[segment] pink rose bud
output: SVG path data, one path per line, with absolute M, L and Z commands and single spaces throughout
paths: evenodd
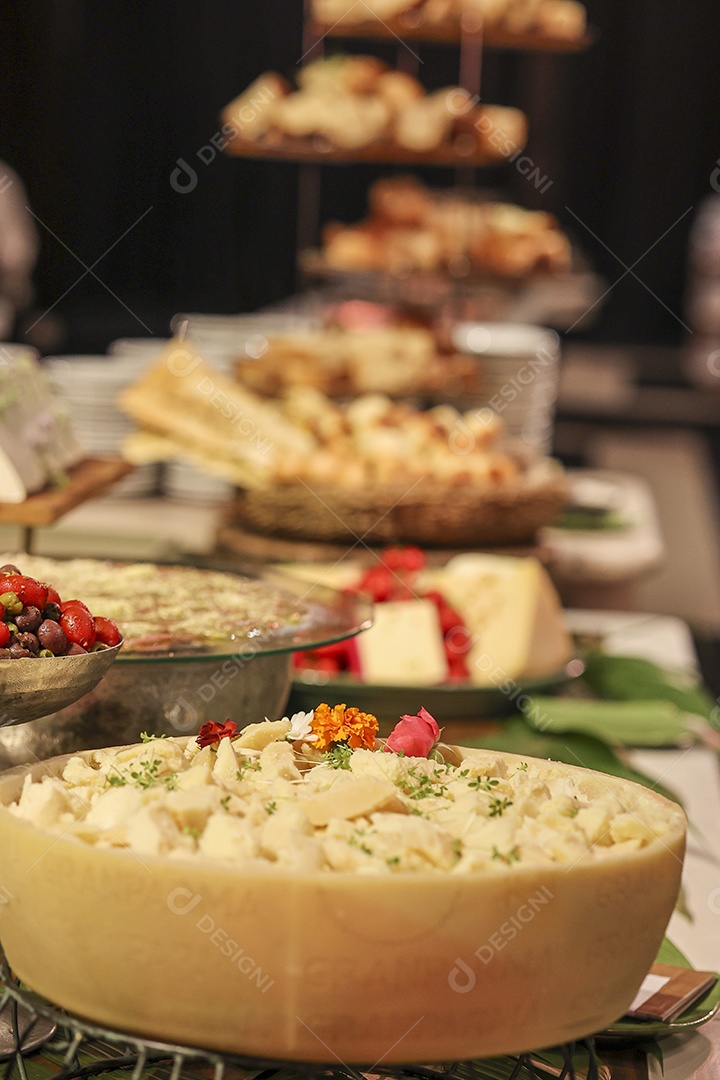
M 427 757 L 440 738 L 440 729 L 436 721 L 428 711 L 421 707 L 417 715 L 404 715 L 386 740 L 385 751 L 399 753 L 404 752 L 405 756 L 418 757 Z

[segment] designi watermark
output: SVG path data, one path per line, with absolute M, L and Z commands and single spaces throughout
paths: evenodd
M 508 135 L 501 125 L 495 123 L 489 114 L 485 113 L 478 116 L 473 125 L 478 132 L 507 162 L 515 165 L 516 170 L 535 186 L 542 194 L 546 193 L 554 182 L 543 173 L 530 156 L 524 153 L 524 146 L 520 145 Z M 449 91 L 446 98 L 446 105 L 452 116 L 461 117 L 467 115 L 480 101 L 479 95 L 471 95 L 464 88 L 456 87 Z
M 268 105 L 272 103 L 279 95 L 268 86 L 264 86 L 239 109 L 233 117 L 233 122 L 226 122 L 210 137 L 209 141 L 195 152 L 195 158 L 205 167 L 209 166 L 224 149 L 235 139 L 243 136 L 243 127 L 252 123 Z M 185 159 L 181 157 L 176 160 L 176 166 L 169 178 L 170 185 L 178 194 L 188 194 L 195 190 L 199 179 L 197 169 Z
M 268 992 L 274 984 L 274 980 L 264 973 L 253 957 L 218 924 L 208 912 L 201 911 L 195 923 L 197 930 L 207 936 L 209 942 L 239 970 L 249 981 L 253 982 L 262 993 Z M 198 909 L 203 899 L 202 895 L 182 886 L 178 886 L 168 894 L 167 905 L 171 913 L 180 917 L 185 917 L 193 913 L 198 914 Z
M 485 966 L 491 962 L 494 957 L 516 938 L 523 929 L 534 920 L 537 914 L 550 903 L 555 896 L 547 886 L 542 886 L 536 893 L 519 906 L 515 913 L 507 920 L 488 938 L 487 942 L 481 945 L 474 951 L 473 956 Z M 448 982 L 451 989 L 457 993 L 463 994 L 473 991 L 477 982 L 477 975 L 472 966 L 461 957 L 457 957 L 448 976 Z
M 208 374 L 202 373 L 194 380 L 193 389 L 219 411 L 222 417 L 229 420 L 238 433 L 263 455 L 269 453 L 274 447 L 274 443 L 263 434 L 255 420 L 246 413 L 238 403 L 232 400 L 226 391 L 222 390 Z M 166 360 L 166 365 L 171 374 L 179 378 L 190 378 L 202 364 L 202 358 L 193 351 L 179 344 L 170 351 Z

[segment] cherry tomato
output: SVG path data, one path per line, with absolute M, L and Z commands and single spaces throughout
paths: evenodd
M 0 592 L 13 592 L 24 605 L 33 605 L 42 611 L 46 604 L 48 599 L 49 586 L 32 578 L 19 574 L 0 575 Z
M 84 606 L 73 606 L 73 602 L 67 602 L 62 605 L 62 612 L 59 623 L 69 642 L 82 646 L 85 650 L 89 650 L 96 641 L 96 633 L 93 618 Z
M 97 641 L 110 647 L 119 644 L 122 638 L 116 623 L 111 619 L 100 616 L 96 616 L 93 621 Z
M 404 569 L 409 571 L 416 572 L 424 568 L 426 564 L 426 558 L 424 553 L 419 547 L 413 546 L 409 546 L 402 549 L 403 565 Z
M 0 648 L 5 647 L 9 640 L 10 636 L 10 632 L 7 623 L 4 622 L 0 622 Z
M 92 615 L 86 604 L 78 599 L 71 599 L 60 603 L 61 611 L 65 612 L 67 610 L 84 610 L 88 615 Z
M 61 600 L 60 596 L 58 592 L 53 586 L 49 586 L 48 589 L 47 603 L 55 603 L 59 605 L 61 604 Z

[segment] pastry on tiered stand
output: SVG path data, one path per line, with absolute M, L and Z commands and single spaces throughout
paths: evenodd
M 263 74 L 222 110 L 229 154 L 244 152 L 248 143 L 259 151 L 277 149 L 299 150 L 303 147 L 318 154 L 331 149 L 352 152 L 377 149 L 380 153 L 431 155 L 439 150 L 456 148 L 460 159 L 478 154 L 499 162 L 524 146 L 527 139 L 527 119 L 518 108 L 473 103 L 465 89 L 453 85 L 428 93 L 419 81 L 407 73 L 393 69 L 376 57 L 338 55 L 310 62 L 298 71 L 296 90 L 275 71 Z

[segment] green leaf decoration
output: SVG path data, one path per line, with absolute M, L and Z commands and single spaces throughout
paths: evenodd
M 579 506 L 569 506 L 564 510 L 559 519 L 554 522 L 553 527 L 561 529 L 576 531 L 615 531 L 624 530 L 630 527 L 630 522 L 623 518 L 615 511 L 609 508 L 595 508 Z
M 698 719 L 694 716 L 683 712 L 670 702 L 661 700 L 608 702 L 578 698 L 534 697 L 524 705 L 523 712 L 528 723 L 535 729 L 558 734 L 570 732 L 592 735 L 616 746 L 673 746 L 683 741 L 690 741 L 694 738 L 692 726 Z
M 584 681 L 598 697 L 615 701 L 639 700 L 644 701 L 662 700 L 672 703 L 682 712 L 711 719 L 716 710 L 715 703 L 707 692 L 692 682 L 688 676 L 682 673 L 669 672 L 652 662 L 643 658 L 608 655 L 598 649 L 590 649 L 585 657 Z
M 662 942 L 656 957 L 657 962 L 672 965 L 690 968 L 693 966 L 680 950 L 676 947 L 672 941 L 665 937 Z

